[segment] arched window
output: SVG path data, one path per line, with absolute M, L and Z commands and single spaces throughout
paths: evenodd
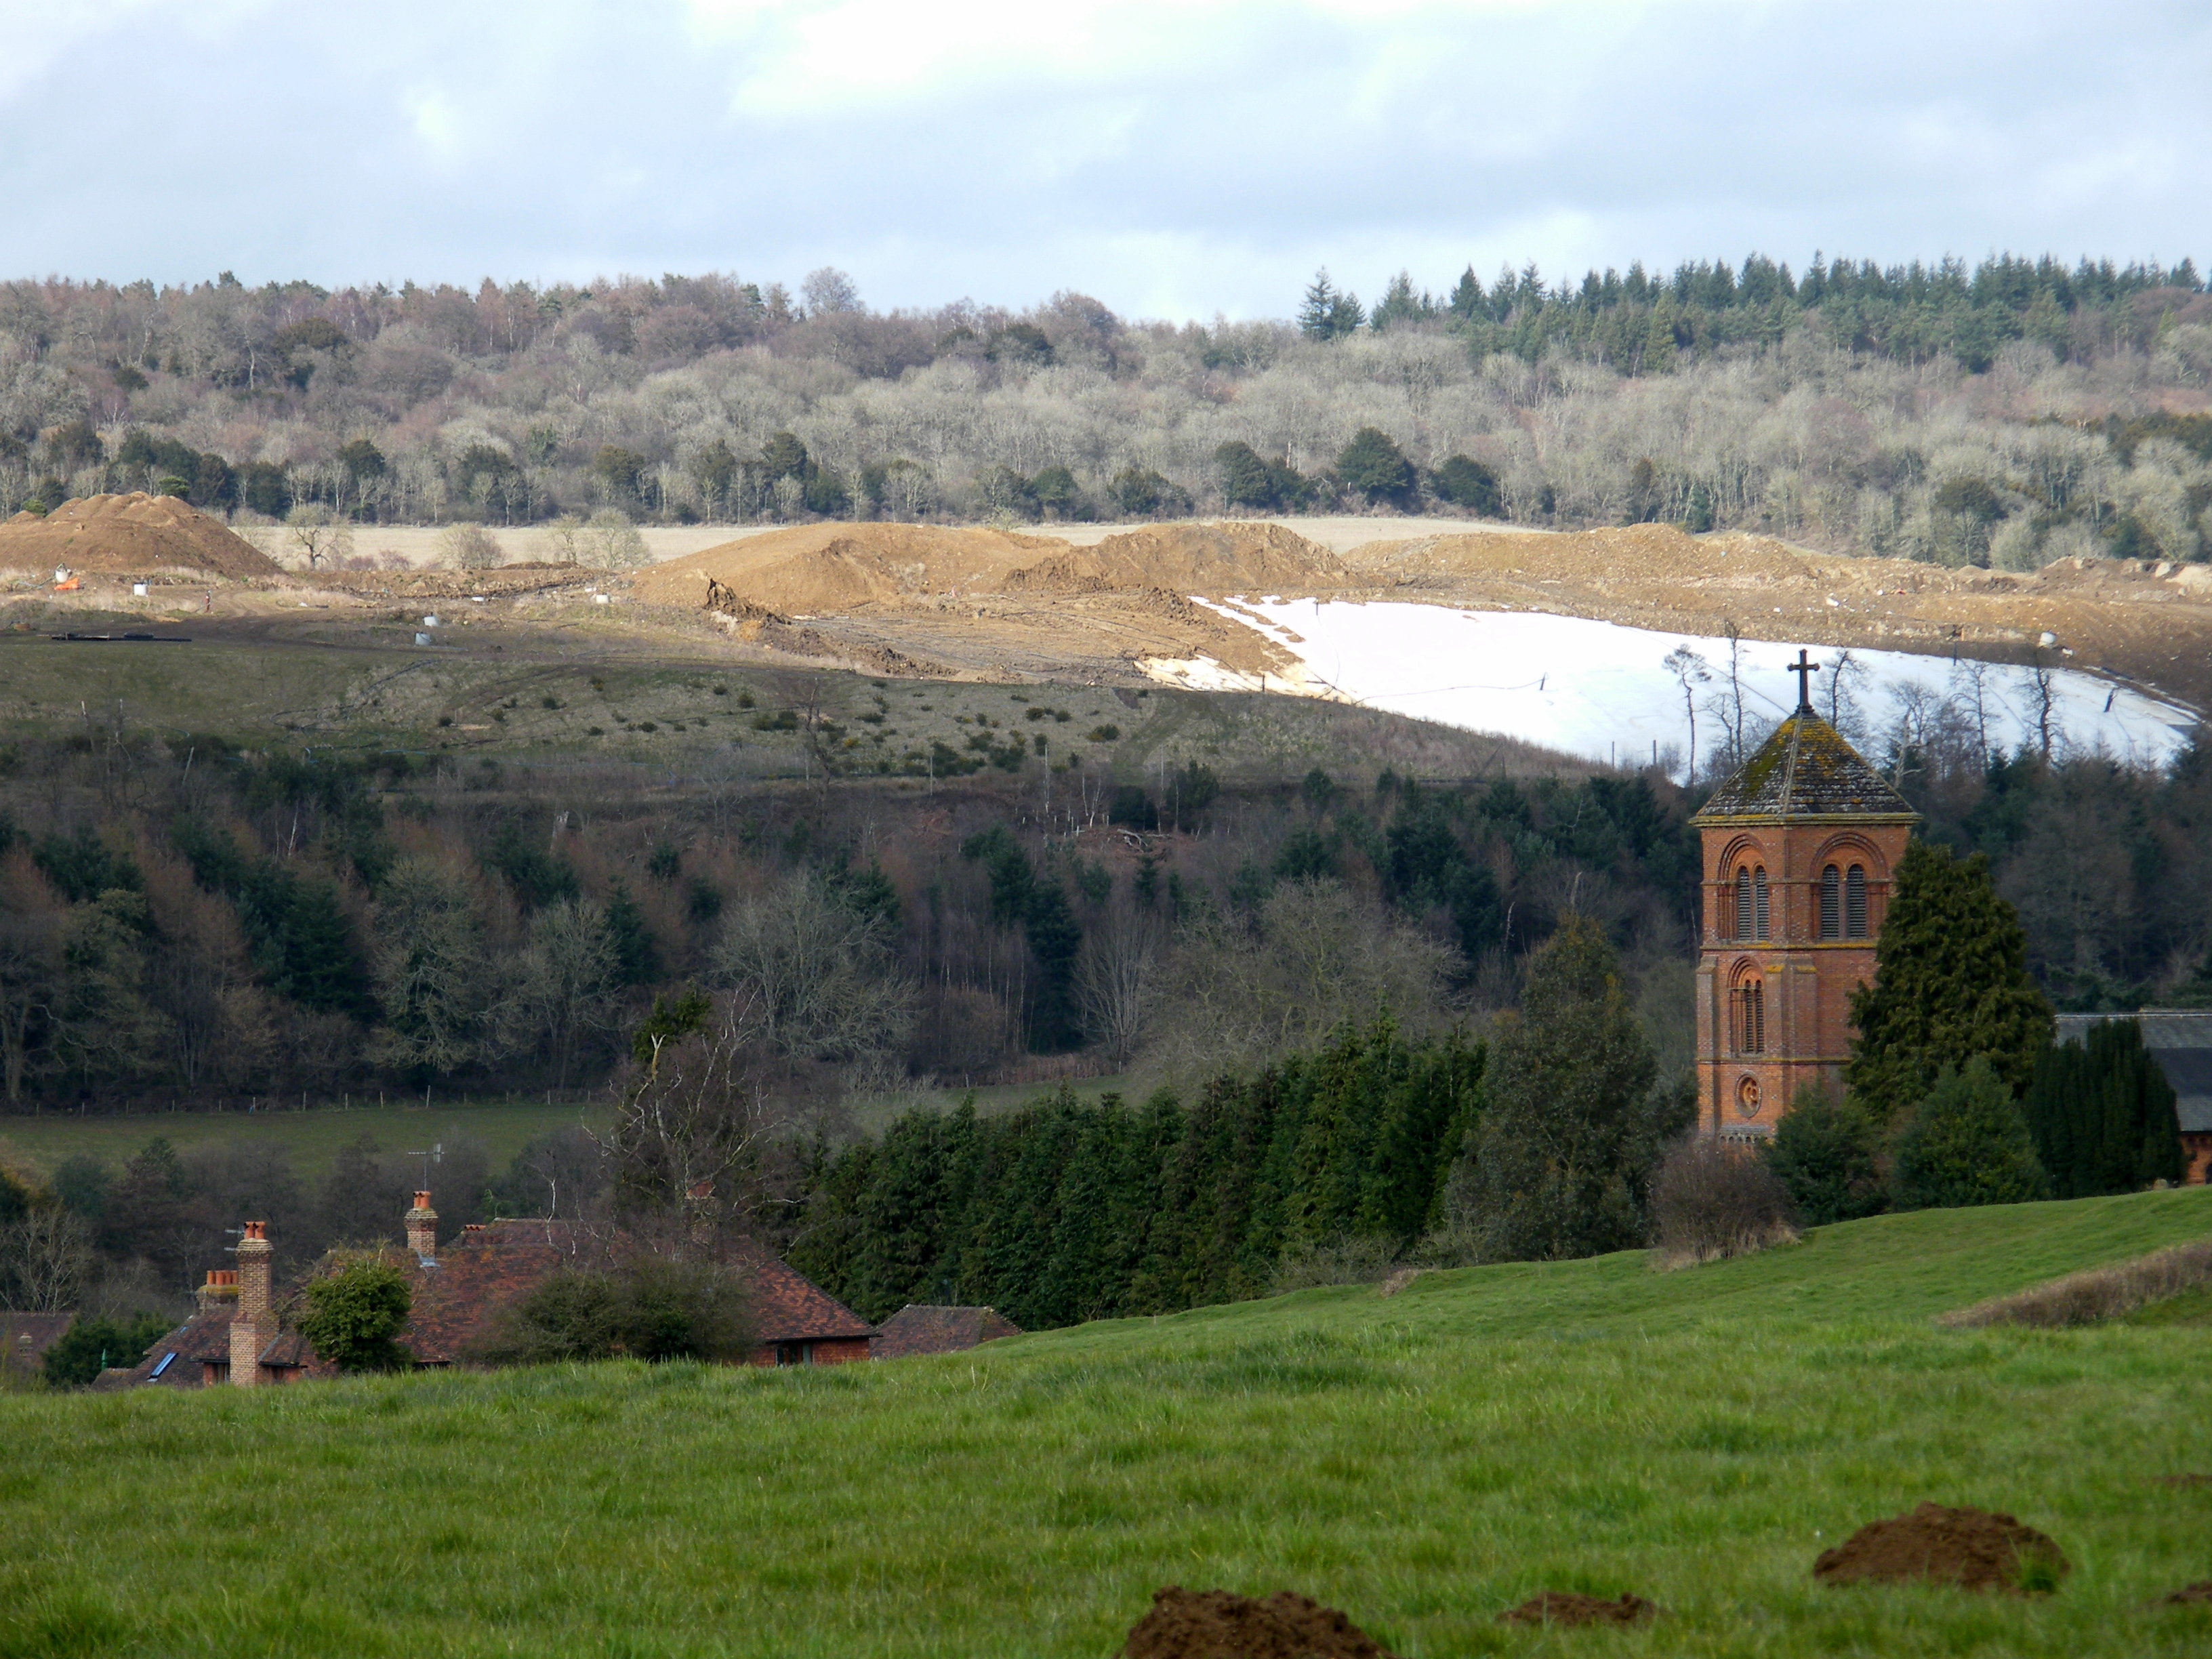
M 1865 939 L 1869 936 L 1866 877 L 1863 866 L 1855 864 L 1850 867 L 1845 878 L 1845 933 L 1850 939 Z
M 1762 942 L 1770 939 L 1770 919 L 1769 894 L 1766 873 L 1762 866 L 1753 872 L 1754 937 Z
M 1736 876 L 1734 915 L 1729 935 L 1733 939 L 1742 940 L 1753 938 L 1753 920 L 1751 872 L 1748 866 L 1739 867 Z
M 1820 896 L 1820 938 L 1825 940 L 1839 939 L 1843 935 L 1841 878 L 1838 867 L 1832 864 L 1826 866 L 1822 872 Z
M 1754 975 L 1738 986 L 1731 997 L 1732 1048 L 1738 1054 L 1759 1054 L 1764 1052 L 1763 983 Z

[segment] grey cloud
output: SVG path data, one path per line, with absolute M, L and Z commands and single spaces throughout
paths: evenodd
M 0 270 L 112 276 L 441 280 L 724 268 L 788 282 L 823 264 L 853 270 L 871 304 L 928 304 L 963 295 L 1017 303 L 1071 285 L 1139 313 L 1158 295 L 1197 310 L 1281 313 L 1318 258 L 1363 289 L 1407 263 L 1430 283 L 1531 258 L 1556 275 L 1601 264 L 1771 252 L 1800 264 L 1815 246 L 1887 258 L 2014 250 L 2200 257 L 2212 190 L 2197 162 L 2211 138 L 2212 27 L 2193 7 L 2148 0 L 2083 12 L 2050 4 L 1948 8 L 1891 3 L 1857 7 L 1696 4 L 1526 9 L 1370 24 L 1258 8 L 1206 58 L 1154 64 L 1074 87 L 1042 81 L 772 118 L 732 113 L 731 89 L 755 68 L 744 46 L 700 42 L 673 9 L 356 7 L 266 11 L 179 36 L 143 19 L 74 46 L 0 106 Z M 164 50 L 121 49 L 153 32 Z

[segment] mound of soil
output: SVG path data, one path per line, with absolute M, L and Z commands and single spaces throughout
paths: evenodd
M 1008 575 L 1007 591 L 1098 592 L 1159 587 L 1209 595 L 1261 592 L 1291 592 L 1364 585 L 1333 552 L 1278 524 L 1226 522 L 1151 526 L 1108 538 L 1092 547 L 1067 550 Z
M 1007 573 L 1066 544 L 1057 540 L 995 531 L 897 524 L 822 524 L 742 538 L 641 570 L 635 578 L 635 592 L 643 602 L 696 610 L 706 603 L 710 581 L 743 601 L 785 616 L 834 614 L 898 598 L 969 591 L 995 591 Z
M 1498 1615 L 1499 1622 L 1520 1625 L 1571 1627 L 1591 1625 L 1631 1626 L 1652 1619 L 1660 1610 L 1654 1602 L 1626 1592 L 1616 1600 L 1608 1601 L 1574 1593 L 1547 1591 Z
M 1152 1608 L 1131 1629 L 1122 1650 L 1126 1659 L 1394 1659 L 1392 1656 L 1340 1612 L 1285 1590 L 1262 1599 L 1247 1598 L 1220 1590 L 1195 1592 L 1173 1586 L 1155 1590 Z
M 1814 1577 L 1826 1584 L 1929 1583 L 1966 1589 L 2020 1590 L 2022 1565 L 2037 1559 L 2047 1563 L 2055 1577 L 2064 1577 L 2071 1566 L 2053 1540 L 2007 1514 L 1923 1503 L 1908 1514 L 1871 1523 L 1816 1559 Z
M 22 512 L 0 526 L 0 569 L 46 574 L 61 567 L 77 574 L 143 578 L 161 574 L 181 574 L 198 579 L 258 580 L 281 574 L 279 566 L 218 520 L 174 498 L 135 492 L 122 495 L 100 495 L 69 501 L 43 518 Z
M 2159 1599 L 2159 1605 L 2212 1606 L 2212 1579 L 2195 1583 Z

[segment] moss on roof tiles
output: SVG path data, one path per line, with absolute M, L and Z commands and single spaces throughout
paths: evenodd
M 1917 816 L 1903 797 L 1830 726 L 1815 714 L 1802 708 L 1781 724 L 1758 751 L 1715 792 L 1692 822 L 1808 818 L 1913 819 Z

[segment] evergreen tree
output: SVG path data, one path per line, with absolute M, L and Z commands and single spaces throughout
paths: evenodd
M 1877 1163 L 1879 1133 L 1871 1121 L 1854 1101 L 1834 1099 L 1823 1091 L 1808 1087 L 1801 1092 L 1761 1152 L 1765 1160 L 1783 1184 L 1802 1223 L 1814 1226 L 1880 1213 L 1887 1202 Z
M 2174 1090 L 2142 1042 L 2139 1021 L 2113 1018 L 2091 1027 L 2086 1042 L 2075 1038 L 2042 1049 L 2024 1103 L 2029 1129 L 2056 1197 L 2084 1197 L 2136 1191 L 2159 1179 L 2179 1182 L 2185 1171 Z
M 1277 506 L 1274 483 L 1268 464 L 1249 445 L 1238 440 L 1219 445 L 1212 456 L 1225 505 L 1267 510 Z
M 1403 505 L 1410 499 L 1415 482 L 1413 468 L 1391 438 L 1375 427 L 1362 427 L 1338 457 L 1337 472 L 1345 487 L 1371 502 L 1381 501 Z
M 1976 1055 L 1961 1071 L 1947 1067 L 1897 1134 L 1892 1184 L 1898 1207 L 1910 1209 L 2024 1202 L 2047 1196 L 2049 1188 L 2023 1113 L 2008 1085 L 1986 1055 Z
M 626 988 L 654 983 L 661 975 L 657 947 L 641 909 L 620 881 L 614 883 L 604 910 L 603 928 L 615 964 L 617 982 Z
M 1501 1016 L 1489 1073 L 1486 1110 L 1452 1195 L 1455 1219 L 1480 1260 L 1561 1260 L 1638 1246 L 1646 1234 L 1643 1196 L 1666 1141 L 1687 1124 L 1680 1103 L 1653 1095 L 1656 1060 L 1632 1011 L 1613 949 L 1594 921 L 1572 915 L 1531 958 L 1519 1013 Z
M 1925 1097 L 1943 1069 L 1960 1070 L 1976 1056 L 1987 1056 L 1994 1072 L 2015 1095 L 2026 1087 L 2053 1027 L 2050 1006 L 2027 971 L 2026 937 L 2014 909 L 1993 890 L 1984 854 L 1955 862 L 1949 848 L 1915 840 L 1899 860 L 1876 947 L 1876 981 L 1852 992 L 1851 1016 L 1856 1032 L 1845 1075 L 1851 1091 L 1883 1121 Z
M 1298 314 L 1299 328 L 1308 337 L 1322 341 L 1334 338 L 1336 332 L 1335 322 L 1344 297 L 1334 286 L 1325 266 L 1322 268 L 1305 290 Z

